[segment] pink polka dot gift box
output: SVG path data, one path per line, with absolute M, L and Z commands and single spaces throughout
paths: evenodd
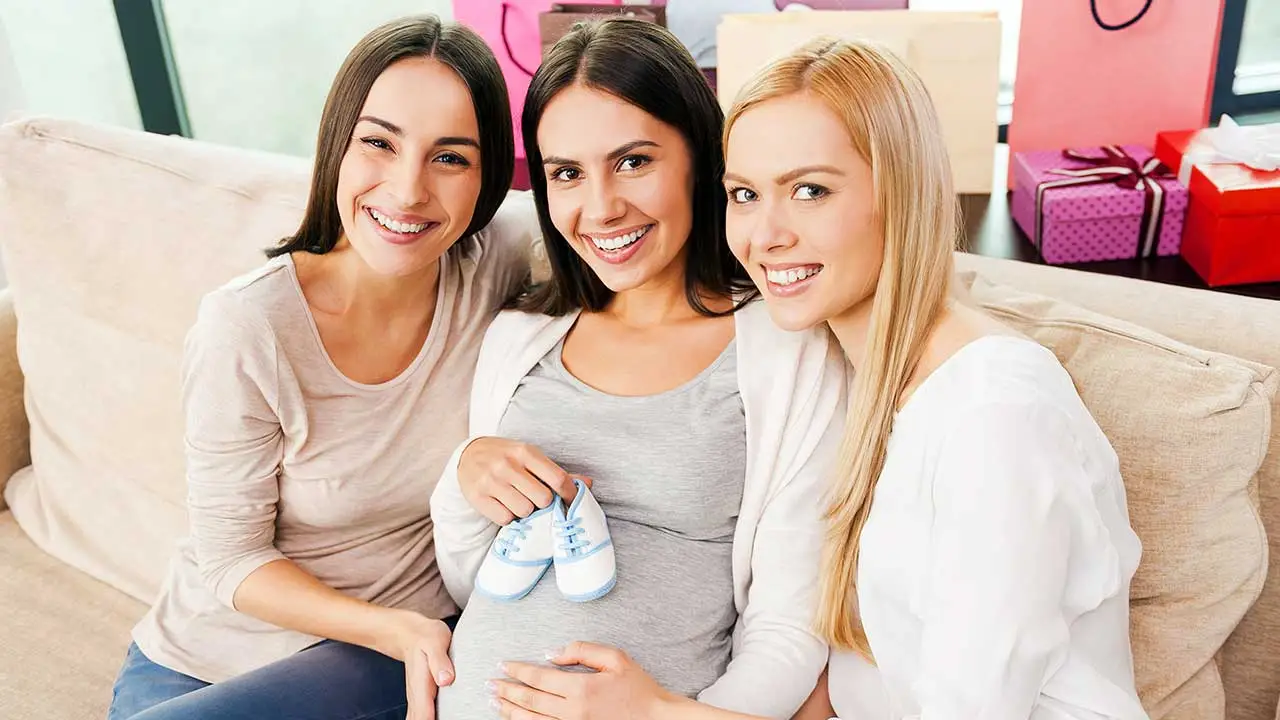
M 1013 168 L 1015 184 L 1011 204 L 1012 217 L 1038 249 L 1046 264 L 1066 264 L 1178 254 L 1188 202 L 1187 188 L 1145 147 L 1134 145 L 1015 153 Z

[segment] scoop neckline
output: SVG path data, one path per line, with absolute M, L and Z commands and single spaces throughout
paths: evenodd
M 285 253 L 282 257 L 317 350 L 336 378 L 348 386 L 365 391 L 380 391 L 400 385 L 430 359 L 434 361 L 440 354 L 444 342 L 436 342 L 436 338 L 448 333 L 448 316 L 445 312 L 446 284 L 449 280 L 448 254 L 441 254 L 437 286 L 437 296 L 430 329 L 412 362 L 396 376 L 380 383 L 365 383 L 354 380 L 339 369 L 325 346 L 316 321 L 301 285 L 292 253 Z
M 692 378 L 675 387 L 655 393 L 639 395 L 619 395 L 606 392 L 585 382 L 572 373 L 563 362 L 563 351 L 567 334 L 557 342 L 551 353 L 553 365 L 556 371 L 575 388 L 598 397 L 620 402 L 637 402 L 658 400 L 663 398 L 672 397 L 688 392 L 701 384 L 719 368 L 736 349 L 737 338 L 735 334 L 716 358 Z

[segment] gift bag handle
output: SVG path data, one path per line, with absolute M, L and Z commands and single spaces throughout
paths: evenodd
M 505 1 L 501 3 L 501 9 L 500 32 L 505 51 L 510 60 L 518 69 L 531 77 L 534 75 L 534 71 L 525 67 L 515 55 L 512 49 L 507 32 L 507 19 L 511 4 Z
M 1099 13 L 1097 5 L 1097 0 L 1090 0 L 1090 7 L 1093 18 L 1096 24 L 1103 29 L 1109 31 L 1118 31 L 1123 30 L 1135 24 L 1141 20 L 1149 10 L 1152 4 L 1153 0 L 1146 0 L 1143 6 L 1134 17 L 1127 21 L 1119 24 L 1109 24 L 1102 19 Z

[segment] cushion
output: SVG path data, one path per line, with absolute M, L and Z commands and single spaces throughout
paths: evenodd
M 1144 546 L 1143 559 L 1131 587 L 1131 631 L 1138 691 L 1153 720 L 1203 720 L 1224 717 L 1224 691 L 1214 657 L 1260 593 L 1266 574 L 1267 546 L 1257 501 L 1257 473 L 1267 450 L 1271 417 L 1270 403 L 1280 382 L 1280 373 L 1256 363 L 1187 346 L 1138 326 L 1046 297 L 969 277 L 971 300 L 1052 350 L 1071 374 L 1083 399 L 1117 451 L 1126 485 L 1131 521 Z
M 26 380 L 25 403 L 30 425 L 32 466 L 16 473 L 4 493 L 17 521 L 39 548 L 148 603 L 155 596 L 177 540 L 186 532 L 184 466 L 179 381 L 182 344 L 202 295 L 266 260 L 261 250 L 295 229 L 306 199 L 309 161 L 124 130 L 63 121 L 35 120 L 0 127 L 0 237 L 18 319 L 18 357 Z
M 1076 270 L 961 253 L 956 254 L 957 267 L 978 271 L 984 278 L 1066 300 L 1088 309 L 1135 323 L 1187 344 L 1280 368 L 1280 343 L 1259 340 L 1280 337 L 1280 302 L 1238 294 L 1177 286 Z M 1258 474 L 1262 518 L 1269 540 L 1269 581 L 1216 659 L 1227 697 L 1227 711 L 1229 720 L 1272 720 L 1280 693 L 1280 422 L 1272 422 L 1270 450 Z M 1280 417 L 1280 392 L 1272 403 L 1272 418 Z
M 11 512 L 0 513 L 0 628 L 0 716 L 7 718 L 58 718 L 64 720 L 102 720 L 111 699 L 112 685 L 126 653 L 130 627 L 141 617 L 147 606 L 71 568 L 39 550 L 18 527 Z

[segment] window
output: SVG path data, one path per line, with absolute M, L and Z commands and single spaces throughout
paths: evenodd
M 1213 116 L 1215 121 L 1223 113 L 1234 115 L 1280 111 L 1280 3 L 1273 0 L 1226 0 L 1213 100 Z
M 0 0 L 0 110 L 1 120 L 20 113 L 57 116 L 139 129 L 142 124 L 111 0 Z
M 162 0 L 163 17 L 192 137 L 212 142 L 304 156 L 313 154 L 320 114 L 333 77 L 348 52 L 362 36 L 382 22 L 406 15 L 432 12 L 446 19 L 452 16 L 452 0 L 269 0 Z

